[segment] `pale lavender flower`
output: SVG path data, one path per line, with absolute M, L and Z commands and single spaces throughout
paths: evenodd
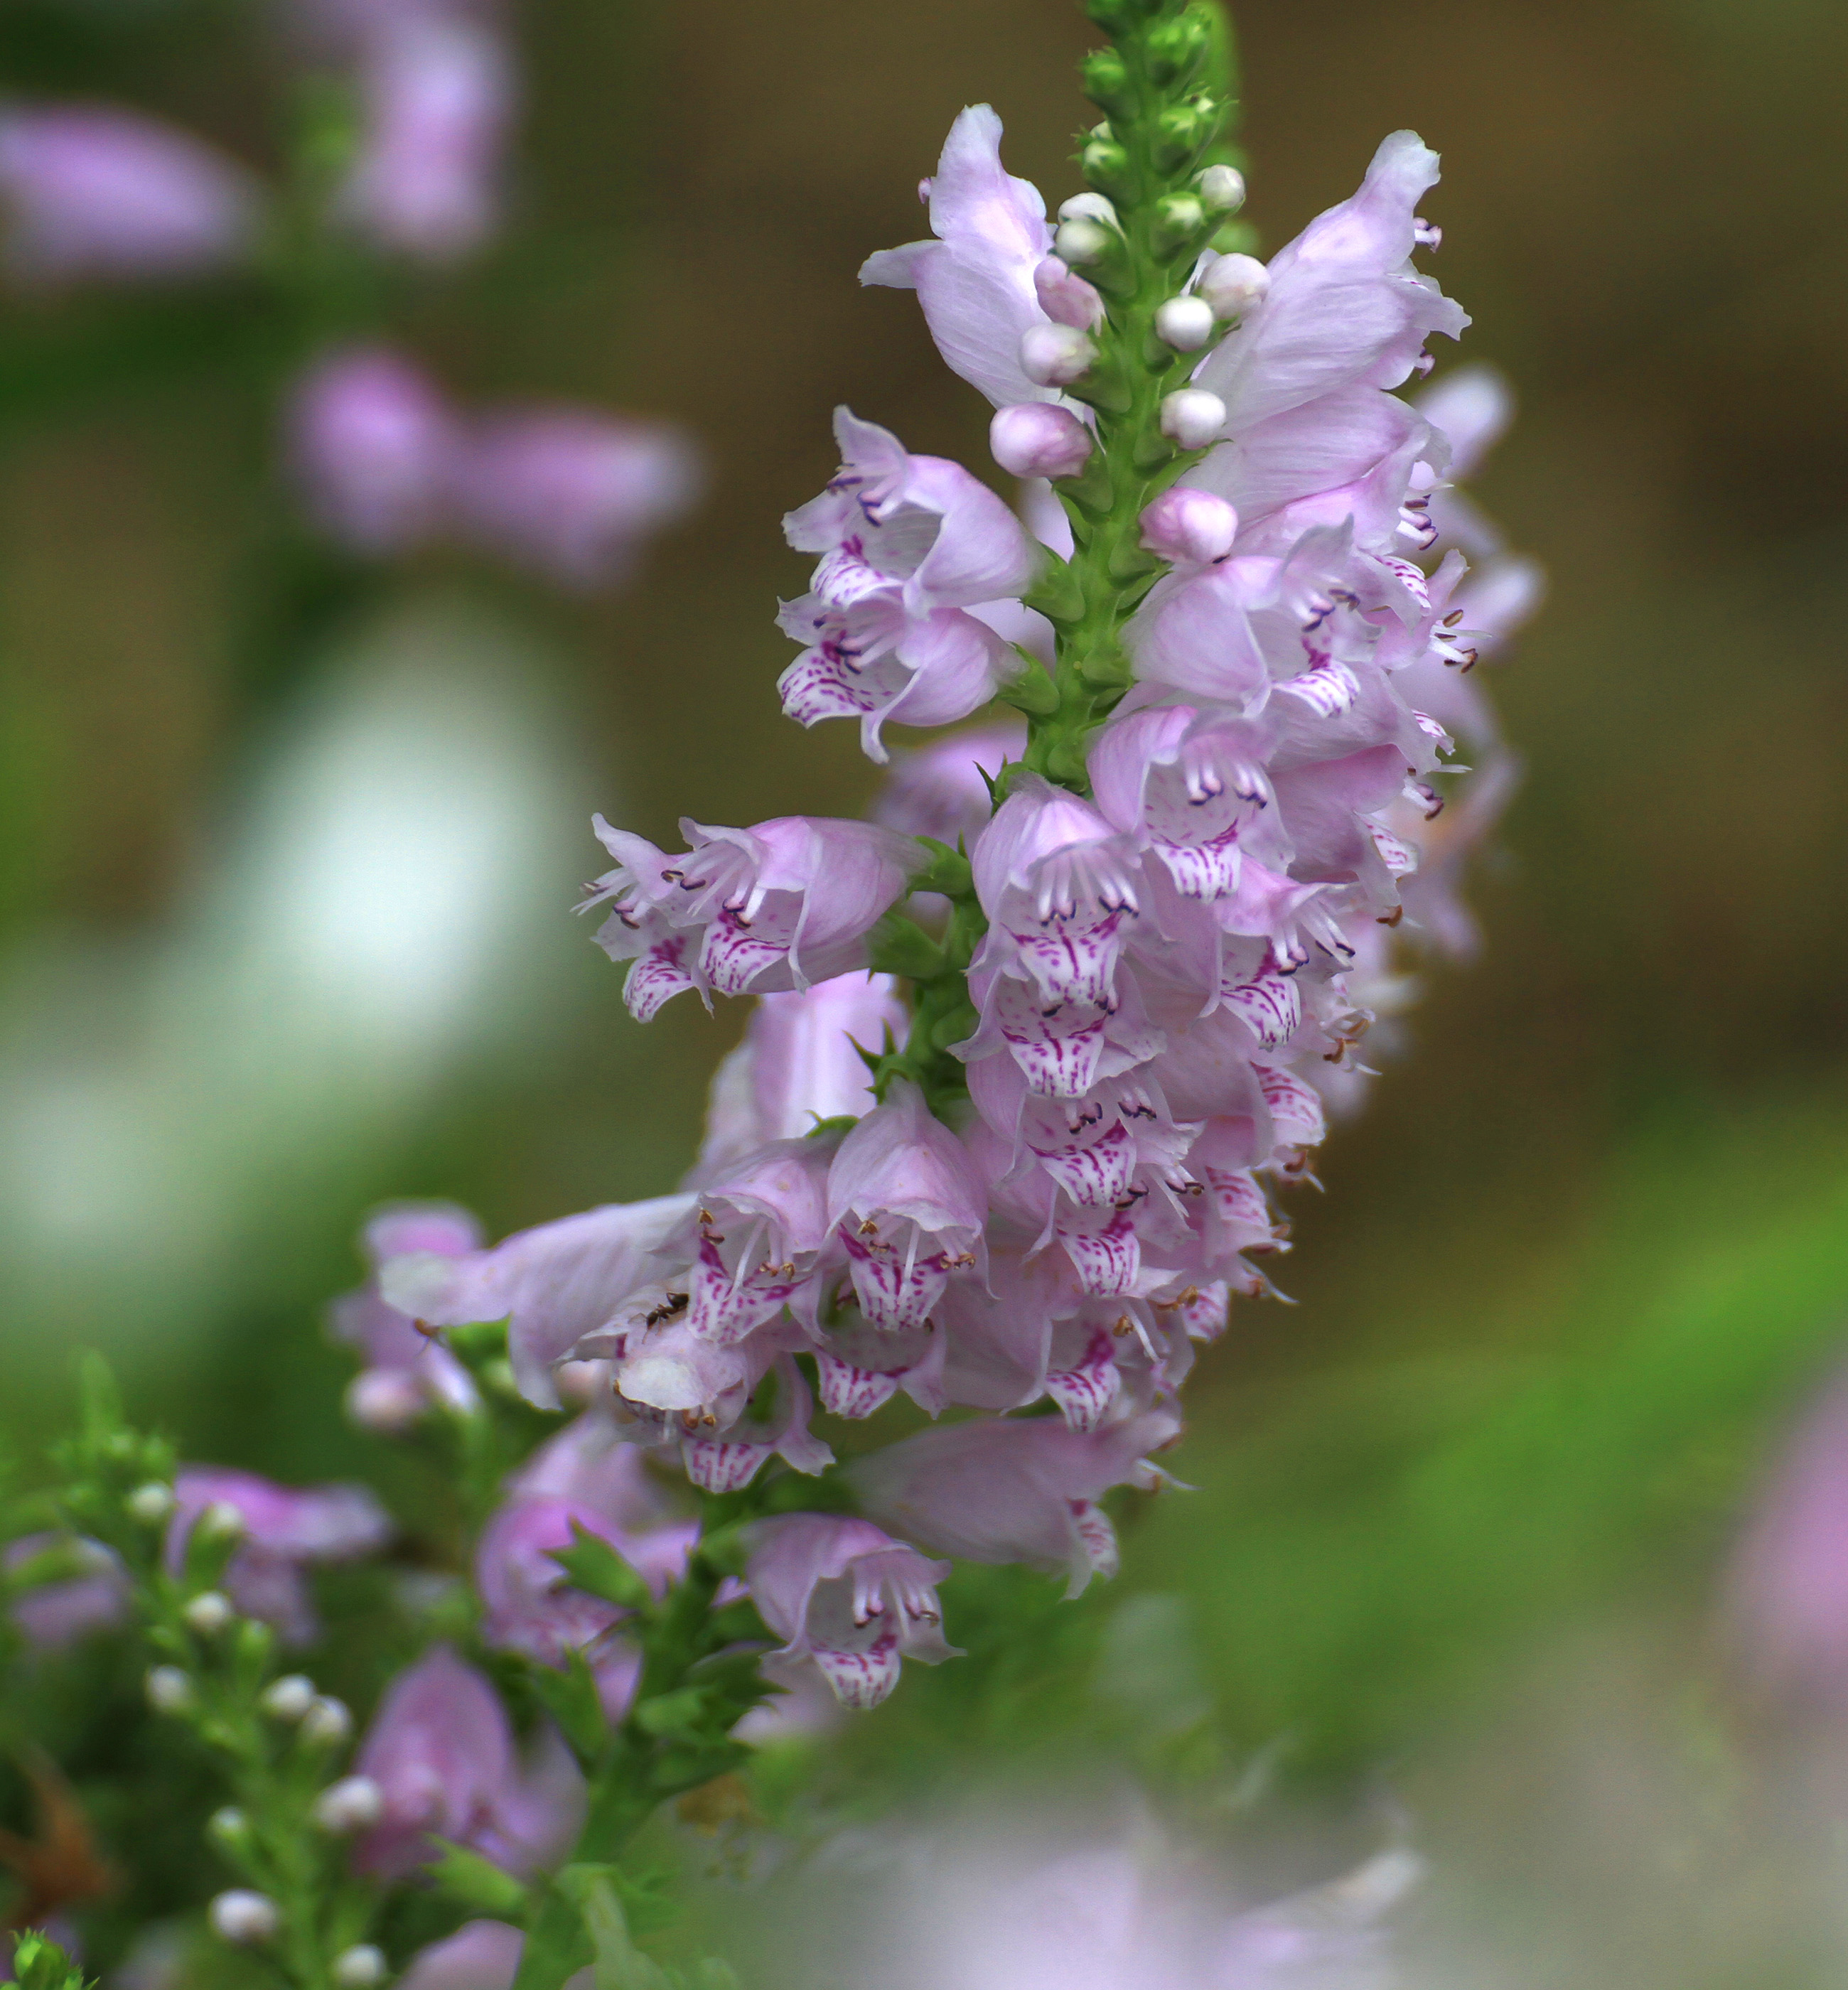
M 466 1370 L 433 1336 L 420 1330 L 415 1318 L 388 1303 L 379 1290 L 377 1274 L 386 1262 L 409 1255 L 454 1261 L 472 1255 L 481 1249 L 481 1227 L 472 1214 L 454 1204 L 431 1203 L 393 1204 L 376 1212 L 362 1232 L 361 1248 L 372 1275 L 363 1286 L 334 1302 L 328 1322 L 332 1336 L 357 1349 L 365 1366 L 348 1391 L 348 1408 L 363 1426 L 383 1431 L 403 1428 L 432 1404 L 465 1414 L 478 1407 L 478 1394 Z
M 1429 511 L 1441 540 L 1456 545 L 1473 558 L 1487 558 L 1501 552 L 1506 545 L 1503 533 L 1472 501 L 1452 487 L 1472 476 L 1509 426 L 1514 413 L 1513 396 L 1505 379 L 1493 367 L 1480 363 L 1449 369 L 1416 399 L 1417 411 L 1446 438 L 1449 450 L 1447 472 L 1450 484 L 1432 493 Z
M 182 1465 L 175 1478 L 175 1509 L 165 1540 L 165 1559 L 171 1573 L 182 1570 L 192 1526 L 207 1508 L 220 1503 L 236 1509 L 245 1530 L 226 1571 L 225 1590 L 239 1611 L 273 1624 L 288 1643 L 311 1642 L 318 1631 L 304 1572 L 310 1564 L 354 1559 L 382 1547 L 393 1532 L 390 1520 L 373 1494 L 362 1486 L 339 1485 L 304 1489 L 284 1486 L 248 1472 L 222 1467 Z
M 387 1304 L 434 1326 L 508 1320 L 509 1357 L 521 1393 L 542 1408 L 559 1407 L 551 1370 L 585 1334 L 606 1324 L 651 1276 L 652 1255 L 684 1218 L 691 1204 L 686 1196 L 670 1196 L 633 1204 L 610 1205 L 515 1234 L 494 1247 L 460 1257 L 424 1249 L 385 1260 L 379 1269 L 379 1287 Z
M 130 1606 L 128 1577 L 117 1557 L 99 1543 L 42 1532 L 9 1542 L 0 1556 L 0 1567 L 8 1579 L 15 1578 L 37 1558 L 53 1550 L 62 1550 L 89 1571 L 44 1582 L 12 1597 L 8 1612 L 27 1643 L 42 1651 L 56 1652 L 95 1632 L 116 1628 L 127 1621 Z
M 838 1134 L 776 1142 L 741 1159 L 698 1184 L 699 1209 L 672 1245 L 691 1260 L 686 1278 L 685 1324 L 695 1337 L 726 1344 L 738 1343 L 790 1306 L 812 1315 L 815 1273 L 831 1228 L 829 1214 L 830 1170 L 838 1143 Z
M 1024 750 L 1028 735 L 1024 722 L 1011 718 L 986 722 L 898 756 L 875 803 L 875 819 L 904 834 L 933 838 L 952 847 L 973 846 L 993 813 L 990 783 L 1009 761 L 1017 761 Z
M 786 712 L 806 725 L 834 716 L 858 719 L 864 749 L 876 761 L 886 757 L 880 730 L 888 721 L 930 726 L 963 719 L 984 704 L 1018 665 L 994 630 L 968 609 L 1027 590 L 1043 555 L 1008 506 L 962 467 L 941 458 L 909 455 L 894 436 L 841 408 L 834 417 L 843 466 L 824 494 L 785 519 L 786 532 L 796 549 L 822 555 L 807 595 L 783 606 L 780 626 L 807 647 L 779 681 Z
M 288 453 L 311 515 L 331 538 L 371 557 L 405 552 L 434 535 L 443 527 L 451 464 L 460 444 L 460 429 L 438 389 L 422 371 L 388 348 L 367 347 L 337 351 L 321 358 L 297 381 L 287 411 Z
M 1151 1411 L 1085 1433 L 1049 1418 L 990 1418 L 928 1431 L 855 1461 L 848 1474 L 872 1520 L 931 1550 L 982 1563 L 1019 1563 L 1068 1573 L 1068 1595 L 1080 1594 L 1094 1574 L 1113 1575 L 1118 1563 L 1115 1530 L 1096 1501 L 1110 1487 L 1126 1482 L 1151 1488 L 1162 1476 L 1145 1457 L 1179 1435 L 1179 1420 L 1167 1411 Z
M 1028 402 L 1000 408 L 990 423 L 990 451 L 999 466 L 1018 477 L 1053 479 L 1075 476 L 1089 460 L 1096 443 L 1091 431 L 1072 409 L 1044 402 Z
M 946 141 L 936 175 L 921 186 L 936 239 L 875 253 L 860 270 L 862 284 L 916 289 L 932 336 L 947 364 L 999 406 L 1063 397 L 1029 378 L 1021 364 L 1021 340 L 1030 329 L 1053 322 L 1034 280 L 1053 247 L 1043 197 L 1031 183 L 1007 175 L 1000 161 L 1000 121 L 986 104 L 963 110 Z
M 781 817 L 746 828 L 709 827 L 683 818 L 681 830 L 692 848 L 673 859 L 640 837 L 613 829 L 598 815 L 594 829 L 617 866 L 596 880 L 580 909 L 609 902 L 613 911 L 595 937 L 613 960 L 635 962 L 625 981 L 625 1000 L 638 1020 L 649 1020 L 668 998 L 690 990 L 733 994 L 803 988 L 865 965 L 868 933 L 899 895 L 924 854 L 907 840 L 870 824 L 808 817 Z
M 698 1523 L 678 1516 L 648 1475 L 641 1455 L 603 1414 L 586 1413 L 542 1447 L 508 1482 L 508 1499 L 484 1530 L 477 1555 L 476 1582 L 485 1611 L 481 1633 L 488 1645 L 517 1650 L 545 1665 L 562 1666 L 572 1649 L 586 1652 L 612 1718 L 620 1718 L 633 1690 L 640 1659 L 634 1647 L 612 1633 L 630 1613 L 571 1587 L 553 1552 L 571 1547 L 579 1530 L 606 1542 L 660 1594 L 680 1574 L 698 1532 Z
M 909 1027 L 909 1015 L 891 977 L 858 972 L 813 983 L 807 990 L 766 994 L 754 1005 L 743 1041 L 723 1060 L 712 1083 L 698 1177 L 709 1180 L 715 1171 L 773 1142 L 805 1136 L 820 1122 L 861 1116 L 875 1104 L 865 1052 L 878 1055 L 888 1037 L 902 1042 Z
M 950 1130 L 931 1115 L 917 1086 L 903 1081 L 891 1085 L 885 1099 L 846 1135 L 833 1160 L 826 1182 L 827 1219 L 848 1259 L 853 1288 L 865 1319 L 875 1328 L 898 1330 L 924 1326 L 953 1273 L 975 1265 L 987 1215 L 986 1195 L 966 1153 Z
M 763 1661 L 766 1676 L 778 1681 L 794 1680 L 809 1665 L 817 1668 L 843 1705 L 868 1708 L 885 1698 L 898 1683 L 902 1656 L 933 1664 L 958 1654 L 943 1640 L 936 1586 L 951 1573 L 949 1564 L 929 1560 L 865 1520 L 798 1513 L 756 1523 L 744 1581 L 765 1622 L 785 1645 Z
M 454 1934 L 416 1951 L 397 1982 L 397 1990 L 511 1990 L 524 1944 L 524 1931 L 504 1922 L 482 1919 L 467 1921 Z
M 552 1863 L 572 1841 L 583 1805 L 583 1779 L 556 1732 L 545 1730 L 523 1765 L 501 1699 L 484 1676 L 463 1662 L 447 1645 L 438 1644 L 389 1686 L 355 1758 L 354 1770 L 378 1784 L 383 1801 L 382 1820 L 358 1842 L 355 1860 L 362 1871 L 389 1876 L 408 1873 L 437 1856 L 437 1838 L 460 1842 L 517 1876 Z
M 433 262 L 450 261 L 479 246 L 493 231 L 499 216 L 501 155 L 514 106 L 515 84 L 501 37 L 483 26 L 430 12 L 399 11 L 383 29 L 364 38 L 361 73 L 365 123 L 358 157 L 337 198 L 338 211 L 357 229 L 386 250 Z
M 688 438 L 668 426 L 601 415 L 576 407 L 504 411 L 480 419 L 451 457 L 449 497 L 459 528 L 483 545 L 570 587 L 588 588 L 618 581 L 627 572 L 637 548 L 645 536 L 682 517 L 699 494 L 702 469 Z
M 86 278 L 150 280 L 197 275 L 236 264 L 252 253 L 260 222 L 260 203 L 254 178 L 228 156 L 187 133 L 138 112 L 102 104 L 67 104 L 0 110 L 0 196 L 8 211 L 4 256 L 10 274 L 22 282 L 54 284 Z

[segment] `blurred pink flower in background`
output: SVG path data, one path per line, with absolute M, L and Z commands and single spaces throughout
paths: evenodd
M 111 105 L 75 104 L 0 109 L 0 205 L 5 209 L 4 260 L 8 273 L 22 283 L 50 285 L 82 279 L 156 280 L 193 276 L 236 263 L 253 251 L 262 219 L 262 195 L 254 176 L 219 149 L 157 119 Z

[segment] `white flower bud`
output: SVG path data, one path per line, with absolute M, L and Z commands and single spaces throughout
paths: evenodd
M 179 1667 L 165 1664 L 151 1669 L 145 1677 L 144 1689 L 149 1703 L 157 1712 L 175 1716 L 187 1712 L 195 1704 L 195 1693 L 191 1676 Z
M 248 1889 L 232 1889 L 217 1895 L 209 1903 L 207 1917 L 214 1931 L 225 1941 L 241 1946 L 261 1944 L 272 1939 L 280 1928 L 280 1916 L 275 1903 L 265 1894 Z
M 344 1742 L 350 1737 L 352 1729 L 352 1714 L 344 1703 L 332 1696 L 316 1696 L 304 1713 L 300 1724 L 303 1737 L 312 1744 L 331 1746 Z
M 135 1489 L 127 1497 L 125 1507 L 132 1519 L 146 1526 L 158 1525 L 169 1517 L 174 1509 L 175 1499 L 172 1486 L 161 1481 L 150 1481 Z
M 196 1523 L 202 1538 L 220 1543 L 239 1540 L 246 1531 L 246 1523 L 242 1511 L 235 1505 L 227 1501 L 214 1501 L 206 1506 Z
M 368 1829 L 378 1822 L 383 1812 L 383 1795 L 380 1785 L 369 1775 L 353 1775 L 340 1779 L 322 1791 L 314 1801 L 311 1813 L 316 1825 L 331 1835 L 343 1835 Z
M 1217 322 L 1212 307 L 1203 298 L 1191 294 L 1170 298 L 1157 308 L 1153 325 L 1158 338 L 1180 351 L 1194 351 L 1204 346 L 1212 335 Z
M 1093 446 L 1091 432 L 1071 409 L 1047 402 L 1027 402 L 999 409 L 990 423 L 990 447 L 996 462 L 1016 477 L 1058 478 L 1076 474 L 1090 458 Z
M 1182 389 L 1166 396 L 1161 403 L 1160 420 L 1160 432 L 1186 450 L 1203 447 L 1216 438 L 1228 418 L 1225 403 L 1218 396 L 1201 389 Z
M 207 1833 L 213 1841 L 229 1850 L 242 1849 L 250 1835 L 250 1822 L 246 1813 L 237 1806 L 226 1805 L 213 1812 L 207 1821 Z
M 1206 168 L 1199 175 L 1197 182 L 1201 202 L 1209 209 L 1223 214 L 1234 213 L 1243 205 L 1246 197 L 1246 185 L 1243 175 L 1231 165 L 1219 163 Z
M 1218 318 L 1225 321 L 1242 318 L 1264 301 L 1270 286 L 1269 273 L 1262 263 L 1247 254 L 1220 255 L 1203 273 L 1196 287 L 1196 294 L 1207 301 Z
M 1162 493 L 1143 513 L 1140 521 L 1142 547 L 1179 565 L 1195 566 L 1214 563 L 1231 555 L 1238 523 L 1237 510 L 1225 500 L 1209 491 L 1177 485 Z
M 428 1398 L 414 1377 L 399 1370 L 372 1369 L 362 1371 L 348 1384 L 343 1405 L 348 1420 L 361 1429 L 376 1436 L 392 1436 L 403 1434 L 420 1420 L 429 1408 Z
M 217 1591 L 207 1591 L 192 1598 L 183 1607 L 180 1614 L 189 1628 L 202 1636 L 212 1636 L 224 1630 L 231 1623 L 236 1613 L 228 1598 Z
M 280 1676 L 260 1696 L 260 1706 L 274 1718 L 290 1722 L 299 1721 L 307 1712 L 318 1697 L 314 1681 L 305 1675 L 294 1674 Z
M 1089 216 L 1080 215 L 1062 222 L 1055 235 L 1054 246 L 1058 255 L 1070 267 L 1093 263 L 1104 256 L 1116 237 L 1114 229 Z
M 345 1950 L 333 1959 L 332 1972 L 335 1982 L 343 1990 L 369 1990 L 384 1982 L 388 1966 L 384 1953 L 375 1945 L 362 1943 Z
M 1061 222 L 1083 219 L 1097 222 L 1112 230 L 1120 233 L 1120 222 L 1113 202 L 1105 195 L 1096 192 L 1084 192 L 1068 198 L 1057 210 Z
M 1029 379 L 1039 385 L 1062 387 L 1082 379 L 1097 358 L 1097 348 L 1086 334 L 1075 328 L 1056 323 L 1031 325 L 1021 336 L 1019 351 L 1021 366 Z

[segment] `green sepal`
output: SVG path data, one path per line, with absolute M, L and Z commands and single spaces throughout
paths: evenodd
M 469 1848 L 439 1837 L 433 1841 L 440 1847 L 440 1854 L 427 1869 L 428 1876 L 437 1889 L 457 1903 L 492 1917 L 515 1921 L 521 1918 L 528 1897 L 525 1884 Z
M 706 1695 L 697 1686 L 688 1686 L 639 1702 L 632 1710 L 630 1717 L 645 1733 L 657 1738 L 690 1734 L 701 1722 L 706 1711 Z
M 943 970 L 941 948 L 916 922 L 891 911 L 881 918 L 870 936 L 868 959 L 875 970 L 915 981 L 929 980 Z M 913 878 L 912 889 L 932 889 Z
M 1031 716 L 1049 717 L 1058 709 L 1059 696 L 1056 686 L 1043 665 L 1036 657 L 1025 671 L 1000 688 L 995 694 L 997 701 Z
M 600 1701 L 596 1679 L 582 1651 L 574 1648 L 568 1651 L 564 1669 L 535 1664 L 528 1669 L 527 1679 L 532 1690 L 553 1717 L 572 1751 L 587 1769 L 594 1767 L 603 1757 L 610 1740 L 610 1730 Z
M 14 1935 L 13 1973 L 20 1990 L 91 1990 L 90 1982 L 66 1952 L 57 1944 L 36 1929 L 28 1929 Z
M 497 1361 L 504 1361 L 508 1357 L 508 1320 L 474 1323 L 447 1328 L 443 1336 L 444 1346 L 473 1374 L 477 1374 Z
M 924 837 L 918 839 L 932 854 L 932 862 L 912 878 L 912 889 L 936 893 L 957 901 L 973 896 L 973 871 L 966 854 L 933 837 Z
M 1189 82 L 1212 50 L 1215 27 L 1206 8 L 1194 5 L 1180 15 L 1150 27 L 1144 42 L 1144 61 L 1150 79 L 1158 87 L 1168 90 Z
M 1123 114 L 1133 109 L 1134 101 L 1127 70 L 1119 53 L 1112 48 L 1092 51 L 1080 64 L 1081 87 L 1086 97 L 1108 113 Z
M 1068 562 L 1048 551 L 1032 586 L 1021 597 L 1024 605 L 1038 611 L 1056 625 L 1075 622 L 1082 616 L 1085 605 L 1081 582 Z
M 623 1608 L 644 1611 L 651 1607 L 654 1597 L 645 1580 L 609 1543 L 573 1521 L 572 1526 L 572 1542 L 569 1547 L 552 1551 L 549 1556 L 566 1572 L 572 1587 Z
M 965 1002 L 938 1019 L 930 1030 L 930 1041 L 932 1049 L 944 1052 L 974 1034 L 979 1027 L 980 1017 L 973 1005 Z

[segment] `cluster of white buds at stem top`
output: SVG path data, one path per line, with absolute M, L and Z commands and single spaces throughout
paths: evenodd
M 229 1598 L 219 1591 L 206 1591 L 189 1599 L 182 1609 L 181 1615 L 189 1628 L 202 1636 L 213 1636 L 227 1628 L 236 1615 Z
M 141 1524 L 151 1526 L 163 1524 L 171 1516 L 175 1506 L 175 1496 L 172 1486 L 162 1481 L 150 1480 L 133 1490 L 125 1503 L 131 1517 Z
M 215 1897 L 208 1907 L 208 1917 L 213 1931 L 225 1941 L 239 1946 L 256 1945 L 271 1941 L 280 1929 L 280 1914 L 275 1903 L 268 1896 L 253 1890 L 239 1888 L 226 1890 Z
M 1249 255 L 1235 253 L 1218 256 L 1201 276 L 1193 294 L 1206 303 L 1217 320 L 1229 321 L 1242 318 L 1262 303 L 1268 294 L 1271 280 L 1266 267 Z
M 1216 438 L 1228 419 L 1226 406 L 1218 396 L 1202 389 L 1184 388 L 1167 395 L 1160 404 L 1160 431 L 1184 450 L 1204 448 Z
M 356 1774 L 341 1778 L 321 1791 L 314 1801 L 311 1811 L 317 1826 L 332 1835 L 343 1835 L 368 1829 L 379 1822 L 383 1810 L 383 1793 L 379 1783 L 370 1776 Z
M 275 1718 L 290 1722 L 300 1721 L 315 1703 L 318 1691 L 311 1678 L 300 1673 L 280 1676 L 263 1692 L 259 1703 L 264 1711 Z
M 300 1730 L 304 1740 L 314 1744 L 331 1747 L 345 1743 L 352 1734 L 352 1716 L 343 1701 L 331 1696 L 318 1695 L 314 1698 L 301 1717 Z
M 178 1666 L 164 1665 L 153 1667 L 145 1677 L 144 1689 L 149 1703 L 158 1713 L 176 1716 L 189 1711 L 195 1703 L 196 1696 L 192 1677 Z

